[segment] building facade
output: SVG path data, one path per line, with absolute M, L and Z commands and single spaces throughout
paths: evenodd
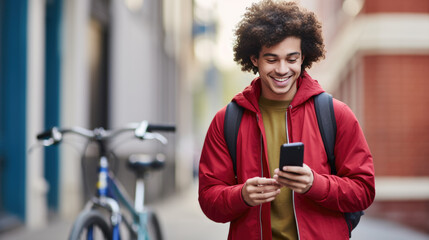
M 327 45 L 327 58 L 315 68 L 314 73 L 326 90 L 349 105 L 358 117 L 373 155 L 376 175 L 376 198 L 374 204 L 366 211 L 367 215 L 396 221 L 424 231 L 429 232 L 429 155 L 429 114 L 427 110 L 429 85 L 426 76 L 429 72 L 429 1 L 423 0 L 400 1 L 396 0 L 347 1 L 331 0 L 330 4 L 314 4 L 323 23 Z

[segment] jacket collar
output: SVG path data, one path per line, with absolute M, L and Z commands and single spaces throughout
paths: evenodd
M 297 80 L 297 84 L 298 90 L 291 103 L 292 106 L 295 107 L 300 105 L 308 100 L 314 96 L 319 94 L 324 91 L 318 82 L 310 77 L 305 70 Z M 238 93 L 232 100 L 235 101 L 241 106 L 253 112 L 259 112 L 259 106 L 258 102 L 261 94 L 261 81 L 260 77 L 256 77 L 251 83 L 251 84 L 244 89 L 243 92 Z

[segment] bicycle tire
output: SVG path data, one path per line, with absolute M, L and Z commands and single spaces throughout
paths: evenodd
M 149 239 L 150 240 L 163 240 L 163 238 L 160 224 L 156 215 L 153 211 L 148 210 L 148 211 L 145 212 L 147 221 L 146 222 L 146 229 Z
M 87 239 L 86 233 L 89 228 L 93 227 L 97 234 L 94 239 L 112 239 L 112 233 L 110 225 L 105 218 L 103 214 L 96 210 L 86 211 L 81 213 L 75 221 L 72 228 L 70 233 L 69 240 Z

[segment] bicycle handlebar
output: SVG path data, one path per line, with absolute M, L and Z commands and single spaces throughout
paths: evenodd
M 46 139 L 51 137 L 52 133 L 52 129 L 48 130 L 47 130 L 38 134 L 37 135 L 37 139 L 40 140 Z
M 175 125 L 170 125 L 150 124 L 146 120 L 139 123 L 132 123 L 125 127 L 119 129 L 113 130 L 106 130 L 102 128 L 97 128 L 93 130 L 89 130 L 84 128 L 79 127 L 75 127 L 68 129 L 59 129 L 56 127 L 54 127 L 49 130 L 37 134 L 37 140 L 44 140 L 51 139 L 53 145 L 62 141 L 62 135 L 68 133 L 74 133 L 90 139 L 95 139 L 100 140 L 110 138 L 123 132 L 130 131 L 134 131 L 134 135 L 138 138 L 143 139 L 157 139 L 164 143 L 165 141 L 162 135 L 158 134 L 150 133 L 156 131 L 161 131 L 172 132 L 176 130 Z
M 147 128 L 148 133 L 149 132 L 156 131 L 161 131 L 174 132 L 176 129 L 174 125 L 161 125 L 149 124 Z

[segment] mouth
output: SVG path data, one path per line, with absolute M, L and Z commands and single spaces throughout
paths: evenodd
M 282 82 L 284 82 L 290 79 L 293 75 L 288 75 L 290 76 L 286 76 L 281 78 L 272 77 L 275 81 Z

